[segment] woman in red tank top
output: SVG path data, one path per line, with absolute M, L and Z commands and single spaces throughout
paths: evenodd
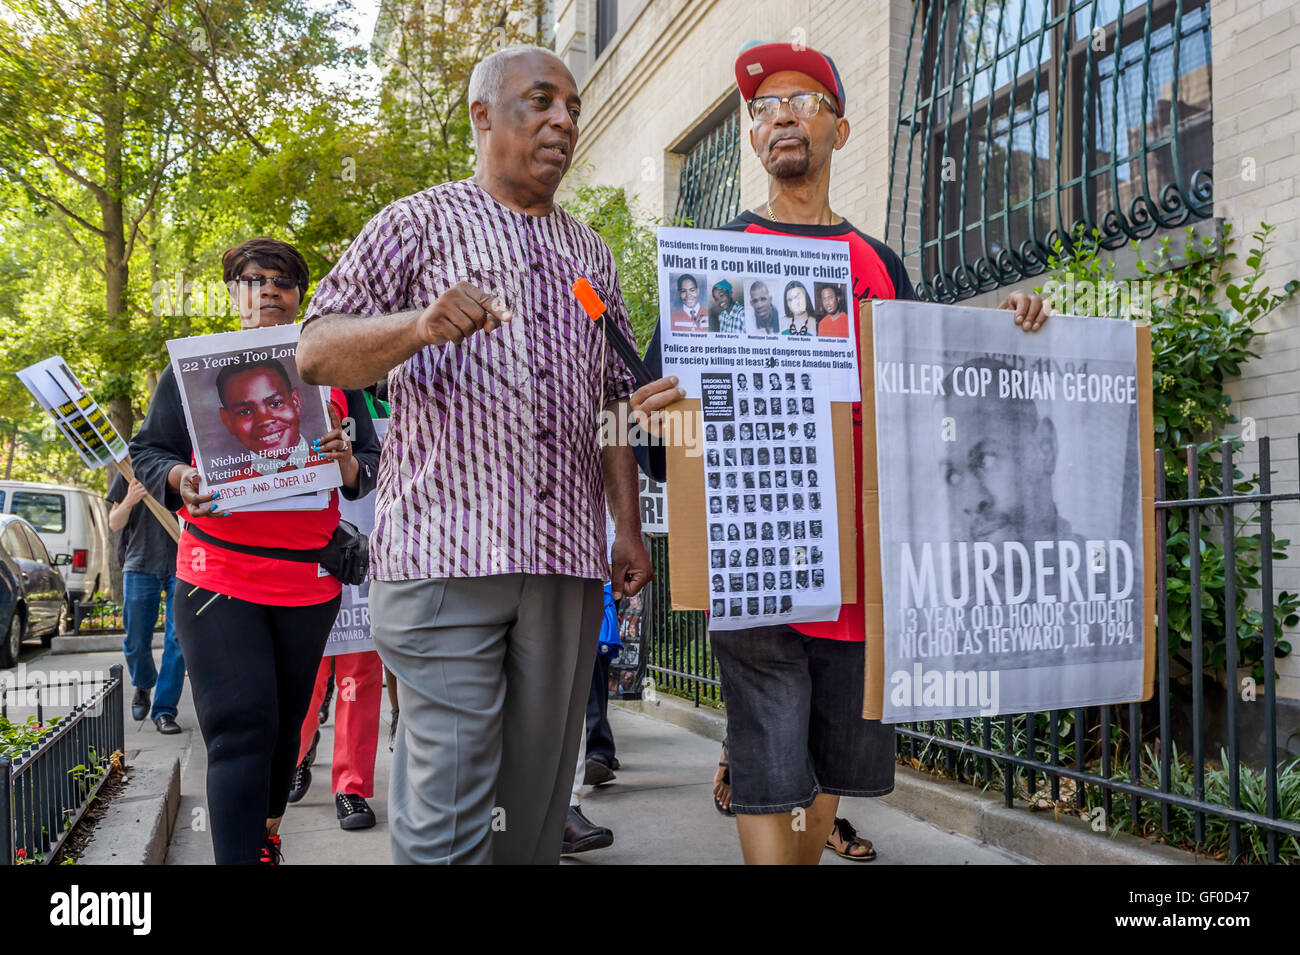
M 136 473 L 147 489 L 208 539 L 183 532 L 177 554 L 176 630 L 188 668 L 196 712 L 208 752 L 207 799 L 215 861 L 219 864 L 277 864 L 280 857 L 279 821 L 284 812 L 298 750 L 298 734 L 310 702 L 316 671 L 339 605 L 342 584 L 313 563 L 250 555 L 220 546 L 220 540 L 236 545 L 315 551 L 326 546 L 339 523 L 338 495 L 361 498 L 374 488 L 379 448 L 362 393 L 332 389 L 330 399 L 331 430 L 310 442 L 309 459 L 337 462 L 344 480 L 343 488 L 329 493 L 328 507 L 309 510 L 229 510 L 215 493 L 202 493 L 175 377 L 169 365 L 160 379 L 144 423 L 130 446 Z M 306 262 L 293 245 L 259 237 L 225 252 L 222 271 L 246 329 L 295 322 L 309 278 Z M 341 426 L 348 419 L 350 436 Z

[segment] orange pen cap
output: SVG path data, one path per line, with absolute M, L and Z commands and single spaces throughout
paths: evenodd
M 572 287 L 572 291 L 591 320 L 596 321 L 606 312 L 606 306 L 586 278 L 579 278 Z

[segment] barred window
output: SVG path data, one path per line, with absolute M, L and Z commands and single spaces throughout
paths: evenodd
M 920 0 L 915 5 L 891 159 L 891 191 L 887 230 L 906 258 L 919 256 L 922 296 L 939 301 L 956 301 L 1042 272 L 1057 238 L 1068 244 L 1076 229 L 1097 230 L 1109 249 L 1212 214 L 1212 176 L 1209 5 L 1204 0 Z
M 679 150 L 683 153 L 676 206 L 673 218 L 675 223 L 702 228 L 715 228 L 732 220 L 739 214 L 740 192 L 740 123 L 739 106 L 730 107 L 721 118 L 707 124 Z

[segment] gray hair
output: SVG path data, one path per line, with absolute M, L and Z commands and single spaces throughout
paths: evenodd
M 543 47 L 532 45 L 514 45 L 495 51 L 482 59 L 473 67 L 468 86 L 468 100 L 470 104 L 480 102 L 490 106 L 495 104 L 500 95 L 506 72 L 511 61 L 519 56 L 531 53 L 540 53 L 552 56 L 563 64 L 563 60 L 551 51 Z

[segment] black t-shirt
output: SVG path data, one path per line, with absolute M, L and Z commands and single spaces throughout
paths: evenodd
M 125 572 L 152 574 L 165 579 L 175 574 L 177 554 L 177 545 L 142 499 L 134 505 L 120 534 L 118 549 L 118 557 Z M 129 485 L 120 473 L 115 476 L 106 498 L 113 504 L 124 501 Z

